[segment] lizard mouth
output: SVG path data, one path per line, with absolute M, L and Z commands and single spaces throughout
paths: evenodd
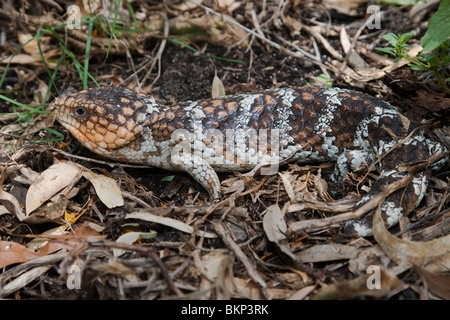
M 79 141 L 86 147 L 91 151 L 97 154 L 102 155 L 107 155 L 111 154 L 111 150 L 107 146 L 105 142 L 98 143 L 92 140 L 79 129 L 81 123 L 77 123 L 74 119 L 69 116 L 65 116 L 64 114 L 57 114 L 57 120 Z

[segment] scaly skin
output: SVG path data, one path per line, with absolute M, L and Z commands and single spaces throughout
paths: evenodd
M 56 113 L 58 121 L 87 148 L 102 156 L 119 161 L 150 165 L 168 170 L 187 172 L 205 188 L 213 199 L 220 198 L 220 182 L 216 173 L 251 170 L 258 162 L 275 163 L 289 158 L 289 162 L 337 161 L 333 179 L 338 183 L 349 170 L 354 170 L 362 163 L 370 164 L 396 144 L 394 137 L 399 141 L 411 133 L 411 128 L 405 128 L 397 111 L 392 105 L 363 93 L 336 88 L 283 88 L 202 100 L 193 102 L 189 101 L 167 106 L 159 105 L 152 96 L 119 87 L 107 87 L 86 90 L 64 97 L 56 98 L 49 110 Z M 439 153 L 445 149 L 440 144 L 428 141 L 420 131 L 416 131 L 407 141 L 385 156 L 378 167 L 381 175 L 368 194 L 358 205 L 362 205 L 380 191 L 380 187 L 403 178 L 407 173 L 396 170 L 398 164 L 428 159 L 432 147 Z M 382 213 L 388 226 L 395 224 L 401 215 L 406 215 L 418 205 L 426 190 L 429 173 L 425 171 L 417 174 L 411 184 L 389 196 L 382 205 Z M 345 226 L 345 232 L 350 235 L 365 236 L 371 233 L 369 216 L 362 220 L 352 221 Z

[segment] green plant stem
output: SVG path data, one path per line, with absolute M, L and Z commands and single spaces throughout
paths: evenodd
M 450 90 L 446 83 L 445 72 L 444 70 L 441 71 L 445 74 L 441 75 L 438 70 L 431 70 L 431 71 L 435 77 L 446 93 L 450 95 Z
M 403 56 L 402 57 L 414 64 L 415 64 L 420 67 L 430 70 L 430 66 L 427 64 L 425 64 L 419 60 L 415 58 L 410 56 L 408 53 L 405 52 L 399 55 Z

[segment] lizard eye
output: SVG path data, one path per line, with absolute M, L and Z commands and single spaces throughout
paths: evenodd
M 74 115 L 78 117 L 84 117 L 87 113 L 86 109 L 82 107 L 79 107 L 75 109 Z

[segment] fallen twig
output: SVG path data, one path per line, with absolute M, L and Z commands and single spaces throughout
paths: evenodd
M 256 283 L 260 284 L 263 288 L 267 288 L 267 284 L 265 282 L 259 274 L 255 269 L 247 257 L 233 239 L 228 235 L 224 227 L 221 223 L 211 222 L 214 229 L 220 237 L 230 249 L 234 252 L 237 257 L 243 264 L 247 271 L 249 275 Z

